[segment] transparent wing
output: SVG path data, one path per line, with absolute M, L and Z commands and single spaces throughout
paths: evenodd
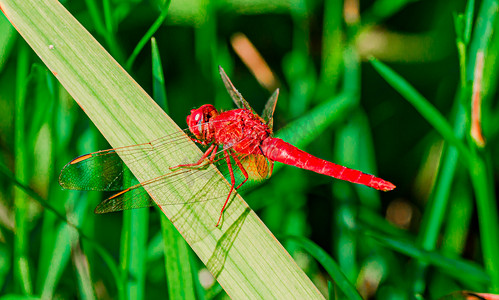
M 279 89 L 276 89 L 265 105 L 262 115 L 263 120 L 264 120 L 271 130 L 272 130 L 273 126 L 273 117 L 275 109 L 279 94 Z
M 192 136 L 187 128 L 182 131 L 174 133 L 146 143 L 99 151 L 77 157 L 64 166 L 59 177 L 59 183 L 64 189 L 94 191 L 120 191 L 126 189 L 131 186 L 131 183 L 124 181 L 125 170 L 128 170 L 121 157 L 130 162 L 138 162 L 146 158 L 153 159 L 164 155 L 167 153 L 172 156 L 182 157 L 184 148 L 195 143 L 186 136 Z M 192 163 L 191 159 L 185 157 L 183 163 Z
M 226 152 L 221 150 L 215 154 L 213 162 L 206 161 L 197 166 L 185 168 L 177 168 L 161 176 L 133 185 L 130 179 L 133 175 L 127 175 L 127 168 L 120 157 L 131 162 L 137 162 L 146 158 L 151 159 L 166 152 L 172 153 L 181 151 L 191 141 L 186 139 L 184 133 L 180 132 L 147 143 L 95 152 L 78 157 L 67 164 L 61 172 L 59 179 L 60 184 L 64 189 L 99 191 L 120 191 L 100 203 L 95 210 L 96 213 L 104 213 L 152 206 L 156 204 L 165 205 L 181 204 L 206 201 L 220 198 L 220 196 L 214 196 L 213 189 L 219 182 L 226 180 L 207 168 L 212 162 L 221 171 L 225 178 L 230 178 L 225 158 Z M 162 200 L 152 201 L 147 192 L 161 189 L 168 195 Z M 175 192 L 181 189 L 190 191 L 191 195 L 187 200 L 181 200 Z M 235 163 L 231 163 L 235 172 L 236 182 L 242 182 L 244 176 Z M 202 184 L 197 188 L 186 186 L 186 182 L 196 182 Z M 241 161 L 245 161 L 248 155 L 238 154 L 234 155 Z M 171 188 L 163 189 L 166 184 Z M 224 197 L 230 192 L 228 188 Z M 267 172 L 259 170 L 259 174 Z M 193 162 L 186 159 L 186 163 Z M 225 148 L 227 152 L 230 148 Z
M 200 202 L 221 198 L 221 196 L 213 196 L 213 187 L 226 180 L 207 168 L 206 165 L 190 169 L 180 169 L 164 175 L 138 184 L 130 187 L 110 197 L 99 204 L 94 211 L 97 213 L 105 213 L 153 206 L 157 204 L 160 205 L 170 205 Z M 178 198 L 177 189 L 186 189 L 185 182 L 195 182 L 201 182 L 200 188 L 195 188 L 188 189 L 192 194 L 186 199 Z M 160 188 L 166 193 L 166 197 L 153 201 L 149 196 L 148 191 L 152 192 Z M 163 189 L 164 186 L 169 186 L 169 189 Z M 224 197 L 228 194 L 228 190 Z
M 230 177 L 225 158 L 225 152 L 219 151 L 216 155 L 213 163 L 225 176 L 221 177 L 208 168 L 208 165 L 212 163 L 207 161 L 198 166 L 185 168 L 180 168 L 172 172 L 144 182 L 132 186 L 110 197 L 99 204 L 94 211 L 97 213 L 105 213 L 152 206 L 156 204 L 161 205 L 171 205 L 202 202 L 222 198 L 226 198 L 229 192 L 229 187 L 226 185 L 227 190 L 214 196 L 213 189 L 222 181 L 230 181 Z M 265 179 L 269 174 L 267 161 L 265 157 L 258 155 L 258 162 L 253 164 L 259 174 L 256 179 Z M 155 203 L 148 195 L 148 191 L 152 192 L 158 189 L 162 189 L 167 195 L 162 199 L 157 199 Z M 244 178 L 241 171 L 237 168 L 237 164 L 231 163 L 233 168 L 237 186 Z M 192 195 L 186 199 L 181 200 L 177 196 L 176 191 L 180 189 L 184 190 L 187 188 Z M 245 161 L 254 155 L 238 155 L 237 159 Z M 185 186 L 186 182 L 196 182 L 201 184 L 196 187 L 189 186 Z M 170 186 L 165 190 L 163 186 Z
M 194 143 L 188 139 L 187 140 L 185 131 L 169 135 L 147 143 L 99 151 L 77 157 L 71 161 L 63 168 L 59 177 L 59 182 L 62 187 L 66 189 L 96 191 L 119 191 L 130 187 L 130 182 L 124 181 L 124 175 L 127 168 L 118 152 L 129 161 L 135 162 L 151 156 L 161 155 L 167 152 L 173 154 L 180 151 L 189 143 Z
M 219 71 L 224 84 L 229 94 L 238 108 L 241 108 L 253 110 L 249 104 L 242 96 L 237 90 L 232 83 L 221 66 L 219 66 Z

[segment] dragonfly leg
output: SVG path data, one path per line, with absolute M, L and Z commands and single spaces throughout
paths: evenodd
M 199 140 L 194 138 L 191 138 L 192 141 L 196 143 L 198 143 L 202 145 L 207 145 L 206 141 Z
M 215 143 L 214 145 L 213 143 L 206 151 L 203 155 L 196 163 L 188 164 L 184 164 L 173 167 L 170 167 L 170 170 L 174 170 L 179 168 L 188 167 L 192 167 L 199 166 L 210 154 L 216 147 Z M 214 156 L 213 154 L 211 158 L 210 156 L 210 161 L 213 161 Z
M 228 150 L 224 150 L 225 157 L 229 171 L 231 179 L 231 188 L 228 195 L 226 200 L 221 210 L 220 215 L 216 226 L 217 228 L 220 222 L 224 211 L 227 204 L 234 189 L 235 185 L 235 179 L 233 170 L 232 165 L 230 159 L 231 155 Z
M 238 189 L 247 181 L 249 177 L 247 172 L 240 161 L 234 154 L 233 152 L 230 152 L 231 157 L 233 158 L 237 165 L 240 169 L 243 174 L 243 176 L 246 178 L 235 188 L 236 190 Z

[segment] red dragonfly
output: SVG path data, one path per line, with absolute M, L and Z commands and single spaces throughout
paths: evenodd
M 63 188 L 81 190 L 120 191 L 114 195 L 100 203 L 95 210 L 96 213 L 104 213 L 142 207 L 152 206 L 156 204 L 147 195 L 146 189 L 160 186 L 168 182 L 172 185 L 182 177 L 191 176 L 199 177 L 208 164 L 226 164 L 230 178 L 231 187 L 228 195 L 222 207 L 216 227 L 220 223 L 223 213 L 232 193 L 239 188 L 249 179 L 265 179 L 271 175 L 274 161 L 298 167 L 343 180 L 365 185 L 383 191 L 393 190 L 395 185 L 380 178 L 321 159 L 309 154 L 278 138 L 272 137 L 273 115 L 279 92 L 278 88 L 267 102 L 261 117 L 254 111 L 234 86 L 222 68 L 218 67 L 225 87 L 238 108 L 220 113 L 211 103 L 192 110 L 187 118 L 188 130 L 193 141 L 208 148 L 196 163 L 183 164 L 170 168 L 171 172 L 162 176 L 134 185 L 125 182 L 124 165 L 120 157 L 126 156 L 130 159 L 139 160 L 152 155 L 158 155 L 162 153 L 182 150 L 177 142 L 184 133 L 164 137 L 148 143 L 100 151 L 80 156 L 72 160 L 62 169 L 59 179 L 60 184 Z M 235 170 L 238 170 L 242 178 L 241 182 L 236 186 Z M 167 203 L 156 203 L 160 205 L 179 204 L 172 199 Z M 189 202 L 203 201 L 193 197 Z

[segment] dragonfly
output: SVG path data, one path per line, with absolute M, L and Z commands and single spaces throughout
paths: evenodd
M 115 191 L 116 193 L 99 204 L 94 211 L 98 214 L 157 205 L 180 204 L 173 195 L 163 203 L 156 203 L 148 196 L 147 189 L 160 188 L 168 184 L 175 186 L 176 182 L 193 179 L 201 176 L 209 163 L 226 168 L 230 181 L 230 189 L 221 209 L 216 228 L 220 224 L 222 216 L 232 194 L 250 179 L 262 180 L 271 176 L 275 161 L 339 179 L 367 186 L 382 191 L 389 191 L 394 189 L 396 185 L 375 176 L 318 158 L 280 139 L 273 136 L 273 117 L 279 93 L 277 88 L 267 102 L 261 116 L 257 114 L 234 86 L 223 69 L 219 67 L 221 78 L 230 96 L 238 108 L 226 111 L 218 111 L 211 103 L 192 110 L 186 119 L 188 127 L 184 132 L 171 135 L 146 143 L 99 151 L 79 156 L 65 165 L 60 174 L 59 183 L 64 189 L 83 190 Z M 182 144 L 177 143 L 184 137 L 186 132 L 190 139 L 206 149 L 198 161 L 170 167 L 167 174 L 136 184 L 131 183 L 125 179 L 125 166 L 122 160 L 126 157 L 135 161 L 170 151 L 182 151 Z M 188 202 L 202 201 L 194 196 Z M 205 199 L 207 193 L 202 194 Z

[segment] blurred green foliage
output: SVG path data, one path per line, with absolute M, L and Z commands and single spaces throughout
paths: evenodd
M 183 128 L 190 109 L 210 102 L 225 110 L 233 107 L 218 75 L 218 64 L 223 66 L 240 92 L 257 111 L 261 111 L 270 92 L 257 81 L 230 44 L 234 33 L 243 33 L 258 50 L 276 76 L 281 93 L 274 118 L 276 134 L 322 158 L 385 178 L 398 186 L 394 192 L 383 193 L 291 167 L 277 167 L 274 176 L 244 196 L 273 233 L 283 236 L 281 242 L 324 294 L 352 295 L 349 285 L 354 285 L 364 298 L 383 299 L 438 298 L 457 290 L 499 293 L 498 225 L 495 190 L 499 163 L 496 146 L 499 120 L 496 102 L 498 40 L 497 1 L 387 1 L 383 0 L 205 1 L 86 1 L 60 1 L 165 109 Z M 222 298 L 223 292 L 176 233 L 158 214 L 134 216 L 115 214 L 96 216 L 90 212 L 107 194 L 61 191 L 57 180 L 60 169 L 75 156 L 108 147 L 105 141 L 1 13 L 0 18 L 0 164 L 4 166 L 0 183 L 0 295 L 31 295 L 53 298 L 159 298 L 168 292 L 171 298 Z M 482 148 L 470 134 L 472 87 L 475 82 L 475 59 L 481 50 L 485 55 L 481 92 L 482 129 L 486 142 Z M 17 179 L 90 234 L 98 247 L 82 249 L 76 234 L 43 205 L 17 187 L 9 168 Z M 126 255 L 134 255 L 140 263 L 136 268 L 126 269 Z M 119 270 L 134 272 L 134 283 Z M 128 240 L 135 231 L 143 240 Z M 172 259 L 185 262 L 182 267 L 170 263 Z M 150 37 L 156 38 L 152 53 Z

